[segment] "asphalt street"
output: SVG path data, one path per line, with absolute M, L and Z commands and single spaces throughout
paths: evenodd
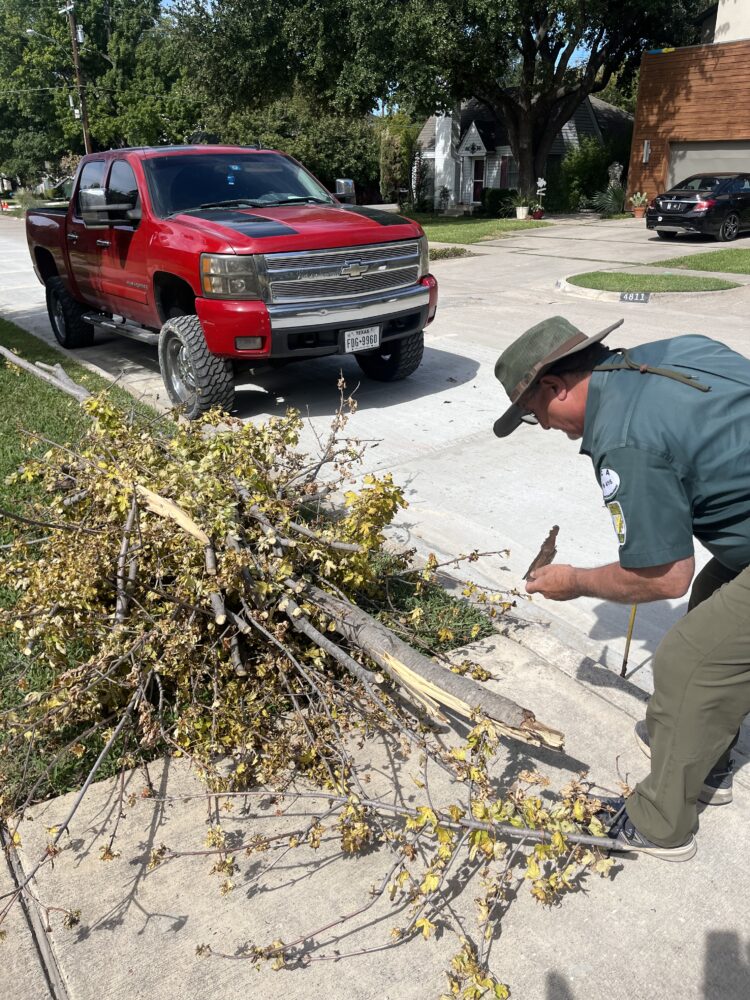
M 472 551 L 511 550 L 507 557 L 491 557 L 472 568 L 478 579 L 498 588 L 515 587 L 552 524 L 559 524 L 558 561 L 594 566 L 617 559 L 617 543 L 588 459 L 578 455 L 578 445 L 557 434 L 525 426 L 503 442 L 494 437 L 491 424 L 507 403 L 492 371 L 498 354 L 521 332 L 548 316 L 561 314 L 591 334 L 623 315 L 626 324 L 612 336 L 611 346 L 628 346 L 683 333 L 700 333 L 715 337 L 744 353 L 750 353 L 750 290 L 747 286 L 730 292 L 659 296 L 647 304 L 598 302 L 557 291 L 557 281 L 582 271 L 623 267 L 717 247 L 700 239 L 665 244 L 646 231 L 643 221 L 562 223 L 473 247 L 475 256 L 434 262 L 433 269 L 441 284 L 438 317 L 427 332 L 424 362 L 412 378 L 389 386 L 363 380 L 353 358 L 337 357 L 301 363 L 255 378 L 239 391 L 239 414 L 247 419 L 262 419 L 294 405 L 310 418 L 304 444 L 314 447 L 316 433 L 324 429 L 338 402 L 336 380 L 341 370 L 360 405 L 350 424 L 351 435 L 372 441 L 365 464 L 372 470 L 390 470 L 405 489 L 410 505 L 398 521 L 398 539 L 445 557 Z M 616 669 L 621 661 L 629 608 L 587 598 L 561 605 L 534 598 L 534 602 L 571 645 Z M 51 342 L 42 288 L 31 269 L 22 222 L 0 219 L 0 314 Z M 137 394 L 163 406 L 165 402 L 154 348 L 99 333 L 94 347 L 76 352 L 77 358 L 100 367 Z M 684 611 L 683 602 L 659 602 L 639 609 L 629 667 L 633 683 L 651 689 L 650 658 L 666 628 Z

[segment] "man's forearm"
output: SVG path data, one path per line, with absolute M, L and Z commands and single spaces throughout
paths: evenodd
M 623 568 L 618 562 L 590 569 L 573 568 L 574 584 L 580 596 L 593 597 L 623 603 L 644 603 L 681 596 L 685 591 L 681 585 L 675 586 L 675 581 L 669 574 L 665 574 L 662 567 L 633 570 Z
M 526 588 L 528 593 L 539 593 L 549 599 L 563 601 L 585 596 L 624 603 L 639 603 L 681 597 L 687 592 L 694 572 L 694 562 L 693 557 L 670 564 L 640 569 L 626 569 L 615 563 L 600 567 L 587 569 L 561 564 L 552 564 L 535 571 Z

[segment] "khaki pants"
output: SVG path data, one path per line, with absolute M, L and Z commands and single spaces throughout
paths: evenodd
M 687 615 L 668 632 L 655 653 L 653 668 L 655 690 L 645 713 L 651 748 L 651 772 L 627 801 L 627 811 L 635 826 L 646 838 L 666 848 L 683 844 L 697 827 L 697 799 L 708 772 L 727 763 L 741 723 L 750 710 L 750 567 L 736 574 L 713 559 L 698 575 L 692 589 Z

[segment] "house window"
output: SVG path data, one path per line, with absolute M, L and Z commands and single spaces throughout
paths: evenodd
M 518 165 L 512 155 L 502 155 L 500 161 L 499 182 L 498 186 L 502 189 L 506 189 L 517 188 L 518 182 Z
M 473 175 L 472 198 L 472 202 L 481 202 L 481 197 L 484 184 L 485 160 L 478 158 L 473 161 Z

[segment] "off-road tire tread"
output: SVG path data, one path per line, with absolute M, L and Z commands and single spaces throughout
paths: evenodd
M 420 365 L 424 350 L 424 333 L 421 331 L 405 337 L 393 344 L 391 357 L 387 360 L 382 358 L 377 352 L 363 352 L 354 355 L 363 373 L 373 380 L 385 382 L 402 380 L 412 374 Z
M 168 319 L 162 327 L 159 342 L 159 361 L 164 383 L 168 389 L 168 383 L 164 376 L 164 369 L 162 360 L 163 346 L 166 340 L 165 334 L 174 331 L 188 348 L 191 356 L 191 362 L 196 379 L 198 391 L 195 405 L 188 409 L 185 404 L 173 399 L 172 402 L 183 407 L 184 416 L 190 419 L 194 419 L 213 408 L 218 407 L 230 413 L 235 404 L 235 384 L 233 367 L 231 361 L 212 355 L 208 348 L 199 318 L 194 315 L 184 315 Z
M 93 344 L 95 331 L 92 325 L 84 321 L 83 317 L 89 310 L 72 296 L 68 290 L 62 278 L 53 276 L 46 281 L 46 299 L 48 315 L 53 332 L 58 343 L 66 349 L 75 349 L 88 347 Z M 53 318 L 51 303 L 51 298 L 55 294 L 61 302 L 65 321 L 65 335 L 62 340 L 59 336 Z

